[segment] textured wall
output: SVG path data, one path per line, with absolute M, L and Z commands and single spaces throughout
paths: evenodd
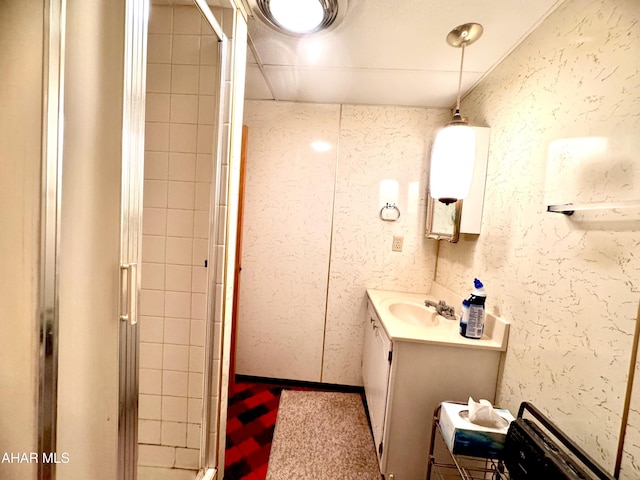
M 333 196 L 339 128 L 339 106 L 307 105 L 288 103 L 246 102 L 244 120 L 249 128 L 244 207 L 242 262 L 237 344 L 237 373 L 320 382 L 327 281 L 329 262 Z M 315 151 L 311 145 L 315 141 L 323 141 L 330 145 L 327 151 Z
M 250 101 L 245 106 L 245 121 L 249 129 L 242 271 L 238 328 L 238 373 L 356 385 L 361 384 L 360 366 L 364 320 L 366 316 L 366 288 L 388 288 L 416 292 L 428 292 L 432 276 L 435 242 L 424 239 L 426 160 L 434 131 L 449 120 L 449 111 L 411 108 L 299 104 Z M 379 220 L 380 207 L 390 200 L 396 201 L 401 211 L 401 219 L 393 224 Z M 331 149 L 321 153 L 314 152 L 309 144 L 317 139 L 331 143 Z M 392 235 L 404 235 L 403 252 L 391 252 Z M 385 189 L 386 181 L 395 183 L 395 187 Z
M 476 275 L 487 285 L 489 309 L 513 322 L 504 370 L 499 386 L 498 403 L 515 411 L 521 401 L 529 400 L 547 412 L 556 423 L 610 470 L 614 464 L 637 308 L 640 297 L 640 223 L 637 211 L 626 214 L 610 211 L 576 213 L 572 218 L 545 212 L 545 199 L 562 198 L 585 201 L 639 198 L 640 102 L 640 28 L 640 6 L 636 0 L 600 1 L 566 1 L 463 101 L 462 111 L 474 124 L 492 127 L 482 236 L 464 237 L 459 245 L 442 244 L 436 281 L 463 295 Z M 640 449 L 637 442 L 627 442 L 623 478 L 638 478 Z M 561 156 L 548 148 L 555 141 L 562 142 Z M 630 437 L 639 438 L 636 414 Z M 631 408 L 640 408 L 638 393 Z
M 447 110 L 396 107 L 356 106 L 342 107 L 340 144 L 334 213 L 323 375 L 323 381 L 331 383 L 361 384 L 362 321 L 366 318 L 366 288 L 376 288 L 419 293 L 429 291 L 433 274 L 436 242 L 425 238 L 426 198 L 428 157 L 434 132 L 448 122 L 450 114 Z M 380 208 L 388 201 L 389 190 L 385 180 L 397 184 L 396 202 L 402 214 L 397 222 L 384 222 L 379 219 Z M 391 247 L 394 234 L 404 236 L 402 252 L 392 252 Z

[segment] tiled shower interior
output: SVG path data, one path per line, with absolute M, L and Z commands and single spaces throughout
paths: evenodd
M 144 205 L 140 336 L 139 465 L 194 470 L 198 469 L 203 403 L 203 381 L 207 308 L 207 272 L 211 182 L 213 171 L 212 151 L 215 121 L 217 78 L 217 41 L 195 7 L 177 7 L 152 5 L 149 27 L 146 111 Z M 227 178 L 224 165 L 222 178 Z M 218 395 L 214 386 L 211 394 Z

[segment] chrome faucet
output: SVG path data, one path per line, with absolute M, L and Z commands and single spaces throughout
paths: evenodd
M 454 306 L 448 306 L 444 300 L 439 300 L 438 303 L 429 300 L 425 300 L 425 306 L 430 306 L 435 308 L 438 314 L 448 319 L 453 320 L 457 319 Z

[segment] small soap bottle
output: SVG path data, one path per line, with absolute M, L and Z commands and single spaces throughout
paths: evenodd
M 465 301 L 468 302 L 468 318 L 466 323 L 466 327 L 463 332 L 462 316 L 461 319 L 460 332 L 464 337 L 474 339 L 480 339 L 482 336 L 484 328 L 486 294 L 482 282 L 476 278 L 474 281 L 474 289 L 470 295 Z M 464 314 L 464 302 L 463 300 L 463 316 Z

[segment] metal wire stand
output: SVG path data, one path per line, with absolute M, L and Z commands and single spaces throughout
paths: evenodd
M 510 480 L 510 476 L 503 462 L 500 459 L 472 457 L 453 454 L 444 443 L 439 421 L 441 407 L 439 406 L 435 409 L 431 435 L 431 442 L 429 454 L 429 461 L 426 480 L 452 480 L 461 478 L 464 480 Z M 434 453 L 436 439 L 438 439 L 448 454 L 446 460 L 441 462 L 437 461 Z M 436 438 L 436 431 L 438 435 Z

